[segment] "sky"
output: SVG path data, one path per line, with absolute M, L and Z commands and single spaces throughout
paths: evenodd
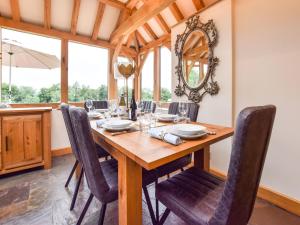
M 69 85 L 71 85 L 77 81 L 80 84 L 88 85 L 92 88 L 97 88 L 102 84 L 107 85 L 108 67 L 108 50 L 103 48 L 94 47 L 71 42 L 69 42 L 69 63 L 68 67 L 69 71 Z M 50 70 L 42 69 L 18 68 L 12 68 L 12 84 L 19 86 L 30 86 L 36 89 L 43 87 L 49 87 L 53 84 L 60 83 L 60 68 Z M 6 29 L 2 29 L 2 40 L 6 38 L 11 40 L 15 40 L 21 43 L 24 47 L 56 56 L 60 61 L 60 48 L 61 44 L 60 40 L 21 32 L 14 31 Z M 169 50 L 163 47 L 161 53 L 162 61 L 161 66 L 162 78 L 161 83 L 162 87 L 171 88 L 171 54 Z M 153 90 L 153 52 L 148 57 L 142 72 L 142 87 Z M 2 82 L 8 83 L 9 74 L 9 70 L 8 66 L 2 65 Z M 118 81 L 119 86 L 125 83 L 122 81 Z

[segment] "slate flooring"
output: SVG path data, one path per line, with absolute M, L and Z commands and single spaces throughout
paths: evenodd
M 73 211 L 69 210 L 71 199 L 75 186 L 75 178 L 70 183 L 69 188 L 65 189 L 64 184 L 73 165 L 74 159 L 72 155 L 58 157 L 53 159 L 53 168 L 49 170 L 37 169 L 0 178 L 0 224 L 11 225 L 71 225 L 75 224 L 88 197 L 89 191 L 86 182 L 82 184 L 76 205 Z M 254 211 L 250 221 L 249 225 L 300 225 L 300 218 L 261 199 L 257 199 Z M 84 220 L 83 224 L 90 225 L 97 224 L 101 204 L 94 198 Z M 118 225 L 118 208 L 117 201 L 108 205 L 104 224 L 111 225 Z M 187 225 L 172 213 L 171 213 L 164 225 Z M 147 225 L 151 225 L 151 221 L 145 201 L 143 201 L 143 224 Z M 154 187 L 150 186 L 150 196 L 154 202 Z M 165 208 L 160 205 L 161 214 Z

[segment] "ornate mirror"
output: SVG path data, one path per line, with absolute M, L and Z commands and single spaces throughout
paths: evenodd
M 213 50 L 217 42 L 217 32 L 214 24 L 212 20 L 210 20 L 205 24 L 201 23 L 198 16 L 192 16 L 186 23 L 186 28 L 183 34 L 178 35 L 177 38 L 175 48 L 175 52 L 178 59 L 178 64 L 176 67 L 176 73 L 178 77 L 178 85 L 176 86 L 175 93 L 178 96 L 186 95 L 188 99 L 198 104 L 202 99 L 204 95 L 208 93 L 215 96 L 219 91 L 219 87 L 217 83 L 213 78 L 214 77 L 215 67 L 218 63 L 218 58 L 214 57 Z

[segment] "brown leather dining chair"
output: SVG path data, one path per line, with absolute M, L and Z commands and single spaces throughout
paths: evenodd
M 276 110 L 275 106 L 271 106 L 250 107 L 243 110 L 239 115 L 235 132 L 227 180 L 225 182 L 214 176 L 198 168 L 193 167 L 182 172 L 165 181 L 158 184 L 156 190 L 156 198 L 167 207 L 158 224 L 163 224 L 171 211 L 188 224 L 199 225 L 246 225 L 250 218 L 254 205 L 266 155 L 271 134 Z
M 88 186 L 91 192 L 77 223 L 79 225 L 82 221 L 87 210 L 94 196 L 103 204 L 100 212 L 99 224 L 103 224 L 106 207 L 107 204 L 118 199 L 118 163 L 114 158 L 100 163 L 97 157 L 97 150 L 91 132 L 90 124 L 88 120 L 87 113 L 84 109 L 73 107 L 69 109 L 69 111 L 71 126 L 73 133 L 73 139 L 79 154 L 79 159 L 84 169 Z M 148 184 L 155 182 L 157 178 L 157 174 L 155 170 L 148 171 L 143 169 L 142 174 L 142 184 L 144 193 L 146 198 L 146 202 L 148 206 L 153 224 L 156 224 L 156 219 L 151 204 L 147 187 Z
M 64 188 L 67 188 L 81 159 L 80 158 L 80 154 L 75 142 L 74 135 L 74 134 L 71 123 L 69 113 L 69 105 L 65 104 L 61 104 L 61 109 L 66 128 L 71 147 L 73 154 L 75 157 L 75 162 L 70 173 Z M 78 193 L 78 192 L 84 172 L 83 168 L 81 168 L 79 177 L 76 183 L 75 190 L 73 194 L 70 210 L 74 210 L 73 209 L 75 205 Z M 103 149 L 99 146 L 97 146 L 96 145 L 98 158 L 107 157 L 109 154 Z

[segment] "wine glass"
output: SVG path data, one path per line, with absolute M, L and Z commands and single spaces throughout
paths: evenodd
M 186 119 L 187 112 L 188 110 L 187 103 L 183 102 L 179 102 L 179 104 L 178 109 L 181 117 L 185 119 Z
M 86 107 L 88 108 L 88 112 L 90 112 L 92 107 L 93 107 L 93 101 L 90 99 L 89 98 L 86 102 Z

